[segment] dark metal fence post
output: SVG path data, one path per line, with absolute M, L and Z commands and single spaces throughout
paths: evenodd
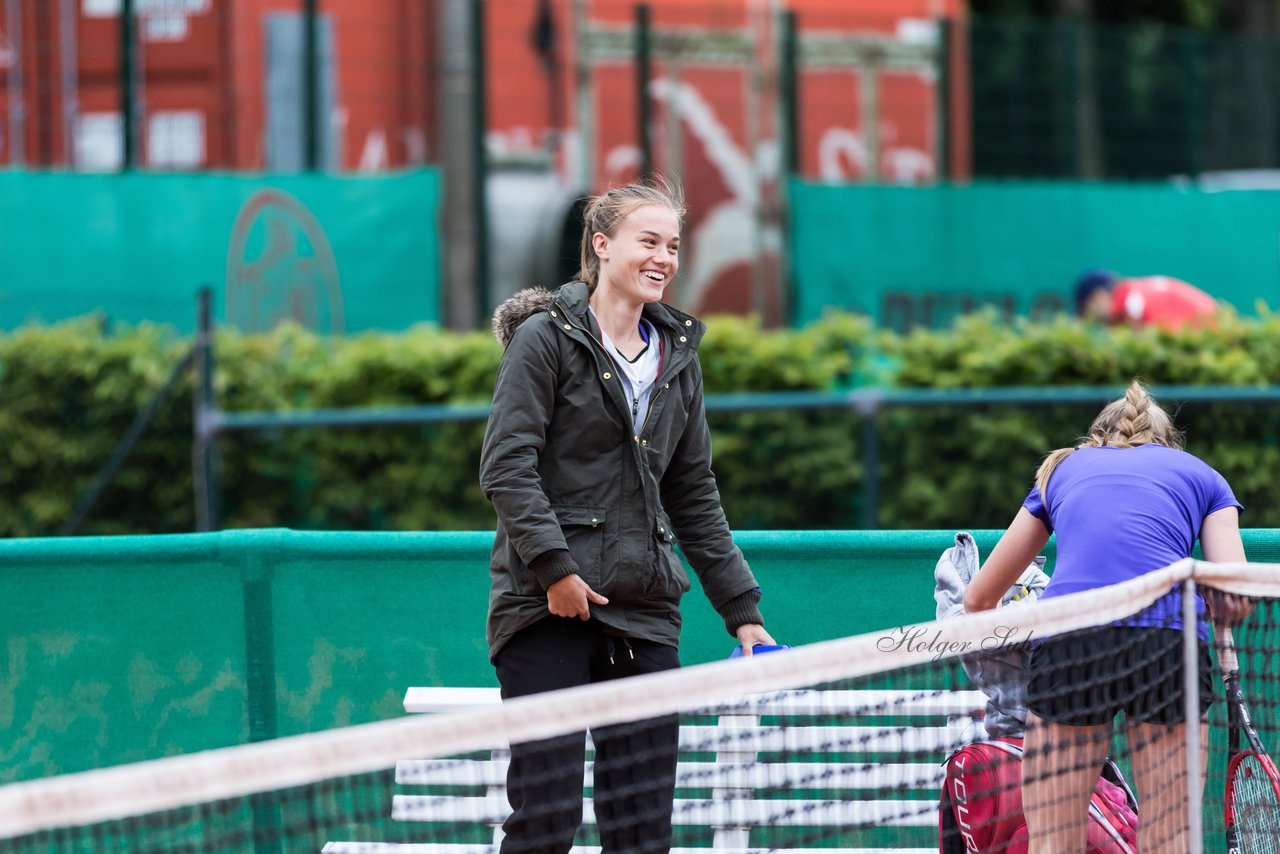
M 7 138 L 9 149 L 9 166 L 20 166 L 26 165 L 25 143 L 26 137 L 26 106 L 24 64 L 26 60 L 23 38 L 13 36 L 10 40 L 10 63 L 7 73 L 8 118 L 9 124 Z M 21 0 L 6 0 L 5 26 L 9 34 L 19 34 L 23 32 L 23 13 Z
M 652 174 L 654 168 L 652 142 L 650 133 L 651 119 L 651 100 L 649 94 L 649 84 L 653 76 L 651 46 L 651 9 L 647 3 L 634 6 L 634 61 L 637 128 L 636 132 L 639 151 L 639 173 L 641 177 Z
M 778 55 L 777 113 L 779 148 L 779 174 L 777 194 L 778 214 L 778 225 L 784 235 L 789 235 L 791 219 L 790 182 L 799 176 L 799 151 L 800 139 L 798 98 L 799 90 L 798 26 L 796 12 L 784 11 L 778 19 Z M 781 315 L 788 324 L 794 324 L 796 299 L 794 271 L 789 239 L 783 239 L 779 251 L 779 307 Z
M 487 161 L 485 145 L 486 122 L 485 31 L 484 0 L 471 0 L 470 11 L 471 58 L 473 75 L 472 100 L 472 142 L 474 146 L 472 160 L 472 174 L 474 201 L 475 257 L 475 295 L 479 321 L 485 324 L 493 311 L 490 289 L 489 240 L 487 209 Z
M 798 99 L 799 94 L 797 14 L 793 11 L 785 11 L 781 16 L 779 71 L 779 108 L 782 176 L 785 180 L 796 176 L 799 171 L 799 161 L 800 133 Z
M 126 460 L 146 429 L 177 387 L 191 366 L 194 356 L 194 344 L 174 367 L 161 387 L 157 390 L 143 410 L 138 413 L 126 433 L 118 442 L 111 455 L 100 471 L 72 514 L 59 530 L 59 536 L 75 535 L 97 504 L 112 480 L 122 468 Z
M 242 554 L 242 581 L 246 660 L 246 682 L 249 728 L 249 741 L 254 743 L 273 739 L 279 735 L 278 728 L 274 634 L 272 562 L 260 553 Z M 254 835 L 253 854 L 283 854 L 285 838 L 282 805 L 267 793 L 250 796 Z
M 1202 33 L 1192 31 L 1182 35 L 1184 71 L 1188 97 L 1187 121 L 1185 125 L 1186 148 L 1187 152 L 1186 158 L 1188 173 L 1194 177 L 1198 177 L 1203 167 L 1203 131 L 1205 124 L 1203 117 L 1207 115 L 1205 68 L 1207 40 Z
M 119 80 L 121 115 L 122 148 L 121 169 L 127 171 L 137 167 L 136 107 L 134 86 L 137 55 L 137 32 L 134 0 L 122 0 L 120 10 L 120 75 Z
M 317 0 L 303 0 L 302 17 L 302 116 L 303 122 L 304 168 L 308 171 L 317 171 L 321 166 L 320 138 L 321 130 L 319 80 Z
M 938 149 L 935 156 L 937 178 L 943 180 L 951 177 L 950 150 L 952 113 L 950 101 L 953 76 L 951 67 L 952 59 L 952 41 L 955 36 L 954 24 L 951 20 L 944 18 L 938 22 L 937 50 L 935 63 L 937 74 L 935 86 L 938 130 L 936 136 Z
M 218 487 L 216 465 L 217 412 L 214 404 L 213 381 L 213 359 L 212 288 L 205 286 L 198 291 L 198 314 L 194 355 L 195 379 L 193 391 L 193 473 L 197 530 L 203 532 L 215 530 L 219 526 Z
M 856 406 L 861 418 L 861 431 L 862 491 L 860 528 L 864 530 L 874 530 L 878 528 L 879 461 L 880 461 L 877 417 L 882 401 L 875 396 L 862 399 Z

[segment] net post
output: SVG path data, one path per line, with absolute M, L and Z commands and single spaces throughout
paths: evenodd
M 719 716 L 717 726 L 729 735 L 727 747 L 723 742 L 717 747 L 715 760 L 718 765 L 727 765 L 737 768 L 750 767 L 758 761 L 754 747 L 738 738 L 738 734 L 748 732 L 760 724 L 759 715 L 727 711 Z M 750 847 L 750 827 L 737 824 L 715 827 L 712 846 L 718 850 L 745 849 Z M 713 800 L 751 799 L 753 789 L 747 787 L 713 787 Z
M 1200 760 L 1201 746 L 1199 681 L 1198 674 L 1198 624 L 1195 599 L 1196 583 L 1189 576 L 1183 583 L 1182 609 L 1183 629 L 1184 711 L 1186 723 L 1186 761 L 1187 783 L 1189 854 L 1203 854 L 1203 841 L 1202 780 Z

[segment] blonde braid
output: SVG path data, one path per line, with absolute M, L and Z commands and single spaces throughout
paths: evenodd
M 1109 438 L 1109 443 L 1119 447 L 1133 447 L 1152 442 L 1152 432 L 1150 410 L 1152 402 L 1145 388 L 1135 380 L 1128 388 L 1125 395 L 1122 414 Z
M 1174 448 L 1182 448 L 1182 438 L 1168 415 L 1154 400 L 1140 381 L 1136 379 L 1131 382 L 1123 398 L 1109 403 L 1096 418 L 1082 441 L 1076 447 L 1059 449 L 1049 454 L 1040 465 L 1036 477 L 1037 487 L 1043 501 L 1051 474 L 1063 460 L 1078 448 L 1112 446 L 1118 448 L 1130 448 L 1152 443 Z

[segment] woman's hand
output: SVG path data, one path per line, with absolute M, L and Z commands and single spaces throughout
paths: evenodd
M 571 618 L 576 617 L 584 621 L 590 620 L 590 603 L 602 605 L 608 604 L 608 599 L 592 590 L 586 582 L 577 574 L 570 574 L 553 583 L 547 590 L 549 612 L 557 616 Z
M 963 600 L 966 613 L 973 613 L 998 607 L 1004 595 L 1046 544 L 1050 535 L 1043 522 L 1024 507 L 1017 514 L 965 591 Z
M 1255 606 L 1254 600 L 1246 596 L 1228 593 L 1211 588 L 1202 588 L 1209 618 L 1216 625 L 1222 625 L 1233 627 L 1240 625 L 1252 612 Z
M 1218 510 L 1206 516 L 1201 525 L 1200 538 L 1201 550 L 1205 560 L 1211 562 L 1243 563 L 1247 561 L 1238 524 L 1238 508 L 1230 506 Z M 1255 605 L 1254 601 L 1247 597 L 1204 587 L 1202 589 L 1211 620 L 1217 623 L 1229 626 L 1236 626 L 1249 616 Z
M 743 651 L 743 656 L 752 656 L 753 648 L 756 644 L 776 645 L 774 640 L 761 624 L 743 624 L 737 628 L 736 634 Z

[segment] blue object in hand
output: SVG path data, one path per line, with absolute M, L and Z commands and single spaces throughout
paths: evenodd
M 757 644 L 753 646 L 753 655 L 756 655 L 792 649 L 790 645 L 782 644 L 771 645 L 766 644 Z M 743 657 L 743 649 L 741 645 L 737 645 L 731 654 L 730 659 Z

